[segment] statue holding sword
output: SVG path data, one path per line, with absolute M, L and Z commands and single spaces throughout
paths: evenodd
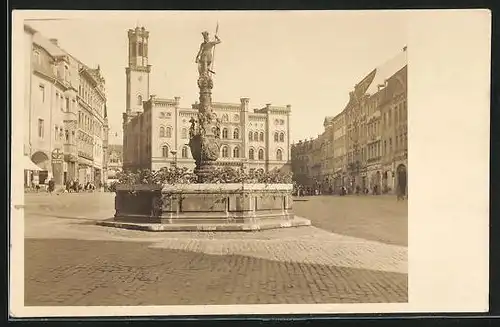
M 218 30 L 218 23 L 217 25 L 214 41 L 210 41 L 209 34 L 207 31 L 202 32 L 203 37 L 204 41 L 201 45 L 197 55 L 195 61 L 198 65 L 198 68 L 200 76 L 208 75 L 209 73 L 216 74 L 212 69 L 213 59 L 213 51 L 215 51 L 215 45 L 222 43 L 217 34 Z

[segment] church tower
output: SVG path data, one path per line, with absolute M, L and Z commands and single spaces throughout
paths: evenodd
M 129 49 L 128 58 L 128 66 L 126 69 L 126 112 L 128 116 L 133 112 L 143 112 L 143 101 L 147 101 L 150 95 L 149 88 L 150 79 L 149 78 L 151 67 L 148 62 L 149 32 L 143 27 L 137 27 L 134 29 L 129 29 L 128 32 Z

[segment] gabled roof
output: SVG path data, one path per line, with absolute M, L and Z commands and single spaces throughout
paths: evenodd
M 406 49 L 394 57 L 389 60 L 385 63 L 375 69 L 375 76 L 372 81 L 366 92 L 371 95 L 377 93 L 379 85 L 385 85 L 385 81 L 389 78 L 395 74 L 407 65 L 407 54 Z
M 67 56 L 66 52 L 64 51 L 54 44 L 49 40 L 42 36 L 41 33 L 37 32 L 33 35 L 33 43 L 34 43 L 46 50 L 51 56 L 56 57 Z

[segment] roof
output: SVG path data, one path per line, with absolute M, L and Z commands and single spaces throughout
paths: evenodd
M 51 56 L 56 57 L 65 56 L 68 54 L 67 53 L 54 44 L 49 40 L 41 35 L 41 33 L 37 32 L 33 35 L 33 43 L 37 44 L 38 45 L 47 51 Z
M 400 70 L 407 65 L 407 51 L 402 51 L 397 55 L 380 66 L 375 69 L 375 75 L 370 85 L 366 91 L 366 93 L 371 94 L 375 94 L 378 90 L 378 85 L 385 85 L 385 80 L 389 78 L 395 74 Z

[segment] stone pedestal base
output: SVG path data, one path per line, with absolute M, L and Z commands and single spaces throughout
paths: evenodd
M 118 186 L 115 202 L 116 209 L 115 218 L 111 221 L 100 221 L 99 225 L 146 230 L 168 231 L 183 230 L 225 230 L 229 231 L 242 230 L 256 230 L 310 225 L 310 221 L 302 218 L 294 217 L 292 203 L 292 184 L 183 184 L 181 185 L 169 185 L 164 188 L 145 186 L 130 188 Z

